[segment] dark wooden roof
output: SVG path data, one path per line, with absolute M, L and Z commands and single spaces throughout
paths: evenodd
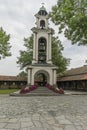
M 87 65 L 84 65 L 84 66 L 77 68 L 66 71 L 63 75 L 57 77 L 57 80 L 60 81 L 67 81 L 80 80 L 87 80 Z
M 0 81 L 26 81 L 28 79 L 26 78 L 15 76 L 4 76 L 0 75 Z
M 74 75 L 83 74 L 87 74 L 87 65 L 85 65 L 83 66 L 78 68 L 74 68 L 65 72 L 64 75 Z

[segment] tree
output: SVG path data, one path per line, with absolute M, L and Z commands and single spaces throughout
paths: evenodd
M 69 65 L 69 59 L 67 59 L 62 56 L 63 46 L 62 46 L 60 41 L 59 41 L 58 37 L 54 37 L 53 35 L 52 40 L 52 60 L 54 64 L 58 66 L 58 72 L 62 72 L 66 70 L 68 65 Z M 32 51 L 33 45 L 33 35 L 32 35 L 28 38 L 24 38 L 24 43 L 25 41 L 24 46 L 26 47 L 26 51 L 20 51 L 20 56 L 18 57 L 18 61 L 17 62 L 20 66 L 21 70 L 24 66 L 31 64 L 33 57 L 33 49 Z
M 10 48 L 11 48 L 9 41 L 10 37 L 10 35 L 7 35 L 5 31 L 4 31 L 2 27 L 0 29 L 0 59 L 10 56 L 11 56 Z
M 53 64 L 57 65 L 58 67 L 57 73 L 61 73 L 65 71 L 66 70 L 68 65 L 69 65 L 70 59 L 68 59 L 64 57 L 63 58 L 62 52 L 64 48 L 61 43 L 59 39 L 57 38 L 59 37 L 52 37 L 52 58 Z
M 57 4 L 56 5 L 52 7 L 52 10 L 50 14 L 51 20 L 52 20 L 54 24 L 59 26 L 59 32 L 60 34 L 63 30 L 65 37 L 66 37 L 73 42 L 72 43 L 72 44 L 85 45 L 87 45 L 87 0 L 58 0 Z
M 31 37 L 25 38 L 24 39 L 24 45 L 26 49 L 25 51 L 21 51 L 20 49 L 20 56 L 18 58 L 17 64 L 19 64 L 21 69 L 27 65 L 27 64 L 31 64 L 33 57 L 33 50 L 32 52 L 33 44 L 33 35 L 29 36 Z
M 27 77 L 27 72 L 23 71 L 22 71 L 16 76 L 21 77 Z

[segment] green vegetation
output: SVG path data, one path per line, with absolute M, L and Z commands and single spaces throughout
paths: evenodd
M 8 94 L 18 91 L 20 89 L 2 89 L 4 90 L 0 90 L 0 94 Z
M 32 63 L 33 55 L 33 35 L 29 36 L 31 37 L 25 38 L 24 39 L 24 45 L 26 49 L 25 51 L 20 50 L 20 56 L 18 58 L 17 64 L 19 64 L 20 68 L 21 69 L 27 65 Z
M 0 27 L 0 59 L 10 56 L 11 56 L 10 48 L 11 48 L 9 41 L 10 39 L 10 35 L 7 35 L 5 31 L 4 31 L 2 27 Z
M 52 7 L 52 10 L 50 14 L 51 18 L 51 19 L 55 25 L 58 25 L 59 29 L 59 33 L 64 32 L 65 37 L 66 37 L 73 42 L 72 43 L 72 44 L 85 45 L 87 45 L 87 0 L 58 0 L 57 4 L 56 5 Z

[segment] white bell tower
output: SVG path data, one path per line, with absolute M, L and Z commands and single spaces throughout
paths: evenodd
M 53 29 L 49 28 L 48 23 L 48 15 L 45 8 L 44 7 L 43 5 L 40 9 L 40 11 L 35 15 L 36 19 L 36 27 L 32 28 L 32 29 L 34 36 L 33 51 L 33 59 L 32 63 L 48 63 L 52 64 L 51 49 L 51 37 L 54 32 Z
M 47 77 L 47 82 L 51 85 L 55 85 L 56 83 L 56 71 L 57 67 L 56 66 L 52 64 L 52 54 L 51 49 L 52 51 L 51 44 L 51 38 L 54 32 L 54 30 L 53 29 L 49 27 L 48 18 L 49 20 L 48 14 L 44 6 L 42 4 L 42 6 L 37 14 L 35 15 L 36 19 L 36 27 L 34 27 L 31 29 L 33 32 L 34 37 L 33 48 L 33 57 L 32 64 L 28 66 L 28 85 L 34 85 L 35 77 L 37 74 L 42 73 Z

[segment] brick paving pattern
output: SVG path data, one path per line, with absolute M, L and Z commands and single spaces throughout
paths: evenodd
M 8 95 L 0 95 L 0 130 L 87 130 L 87 95 L 78 95 L 60 96 L 51 96 L 47 97 L 42 96 L 30 97 L 12 97 Z

